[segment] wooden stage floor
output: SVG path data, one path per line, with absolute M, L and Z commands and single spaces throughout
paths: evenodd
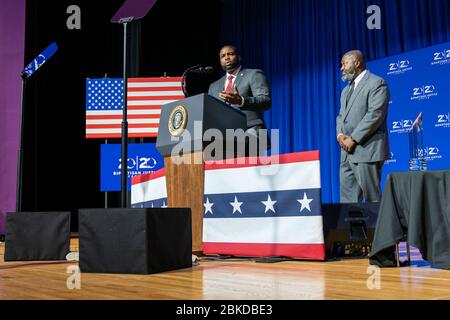
M 74 287 L 76 283 L 73 272 L 79 265 L 75 262 L 3 262 L 4 243 L 0 243 L 0 300 L 28 299 L 83 299 L 88 300 L 109 299 L 196 300 L 273 300 L 384 299 L 406 300 L 413 299 L 443 299 L 450 300 L 450 270 L 434 269 L 413 260 L 413 266 L 397 268 L 378 269 L 369 267 L 367 259 L 342 260 L 333 262 L 287 261 L 275 263 L 258 263 L 250 259 L 235 259 L 216 261 L 201 261 L 198 265 L 191 268 L 149 275 L 80 274 L 79 289 Z M 77 250 L 77 239 L 72 239 L 71 250 Z

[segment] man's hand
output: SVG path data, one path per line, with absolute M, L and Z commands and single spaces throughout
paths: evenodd
M 342 149 L 349 153 L 353 153 L 354 150 L 357 144 L 350 136 L 342 134 L 343 135 L 339 135 L 338 140 L 339 143 Z
M 227 93 L 224 91 L 223 90 L 220 94 L 219 92 L 219 97 L 226 103 L 240 105 L 242 102 L 242 98 L 239 94 L 237 87 L 235 85 L 234 90 L 232 93 Z
M 338 140 L 338 142 L 341 147 L 341 148 L 345 149 L 344 146 L 344 141 L 346 141 L 349 137 L 349 136 L 342 134 L 340 134 L 337 140 Z
M 356 147 L 357 143 L 349 136 L 347 136 L 347 140 L 346 138 L 343 144 L 344 144 L 344 150 L 346 150 L 349 154 L 353 153 Z

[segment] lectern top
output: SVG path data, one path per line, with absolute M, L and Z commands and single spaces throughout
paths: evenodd
M 156 2 L 158 0 L 126 0 L 125 2 L 116 13 L 111 20 L 111 22 L 116 23 L 128 22 L 134 20 L 138 20 L 144 17 L 150 10 Z

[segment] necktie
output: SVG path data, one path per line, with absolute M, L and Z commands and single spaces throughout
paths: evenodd
M 350 86 L 350 89 L 347 95 L 346 101 L 347 105 L 353 93 L 355 85 L 355 82 L 353 81 Z
M 227 88 L 226 86 L 225 92 L 227 93 L 231 93 L 232 89 L 233 80 L 234 76 L 233 75 L 229 75 L 227 79 L 228 79 Z

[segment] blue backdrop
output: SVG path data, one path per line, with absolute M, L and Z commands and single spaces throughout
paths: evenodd
M 450 127 L 449 116 L 450 86 L 449 82 L 450 72 L 450 42 L 370 62 L 368 66 L 370 70 L 386 79 L 391 92 L 391 98 L 388 117 L 388 126 L 391 151 L 391 160 L 386 163 L 383 169 L 383 182 L 388 173 L 408 170 L 409 150 L 409 131 L 414 121 L 421 111 L 423 115 L 423 146 L 419 152 L 427 161 L 428 170 L 446 169 L 450 168 Z
M 239 49 L 244 67 L 264 69 L 271 85 L 273 98 L 272 108 L 265 116 L 269 128 L 280 128 L 280 153 L 319 149 L 321 153 L 322 196 L 323 202 L 339 202 L 339 148 L 336 141 L 335 118 L 338 113 L 340 93 L 345 84 L 341 81 L 340 64 L 341 55 L 350 49 L 361 49 L 369 61 L 378 59 L 425 47 L 450 41 L 450 1 L 445 0 L 260 0 L 228 0 L 223 2 L 222 42 L 236 45 Z M 367 9 L 371 5 L 378 5 L 381 10 L 381 30 L 368 30 L 366 23 L 368 18 Z

